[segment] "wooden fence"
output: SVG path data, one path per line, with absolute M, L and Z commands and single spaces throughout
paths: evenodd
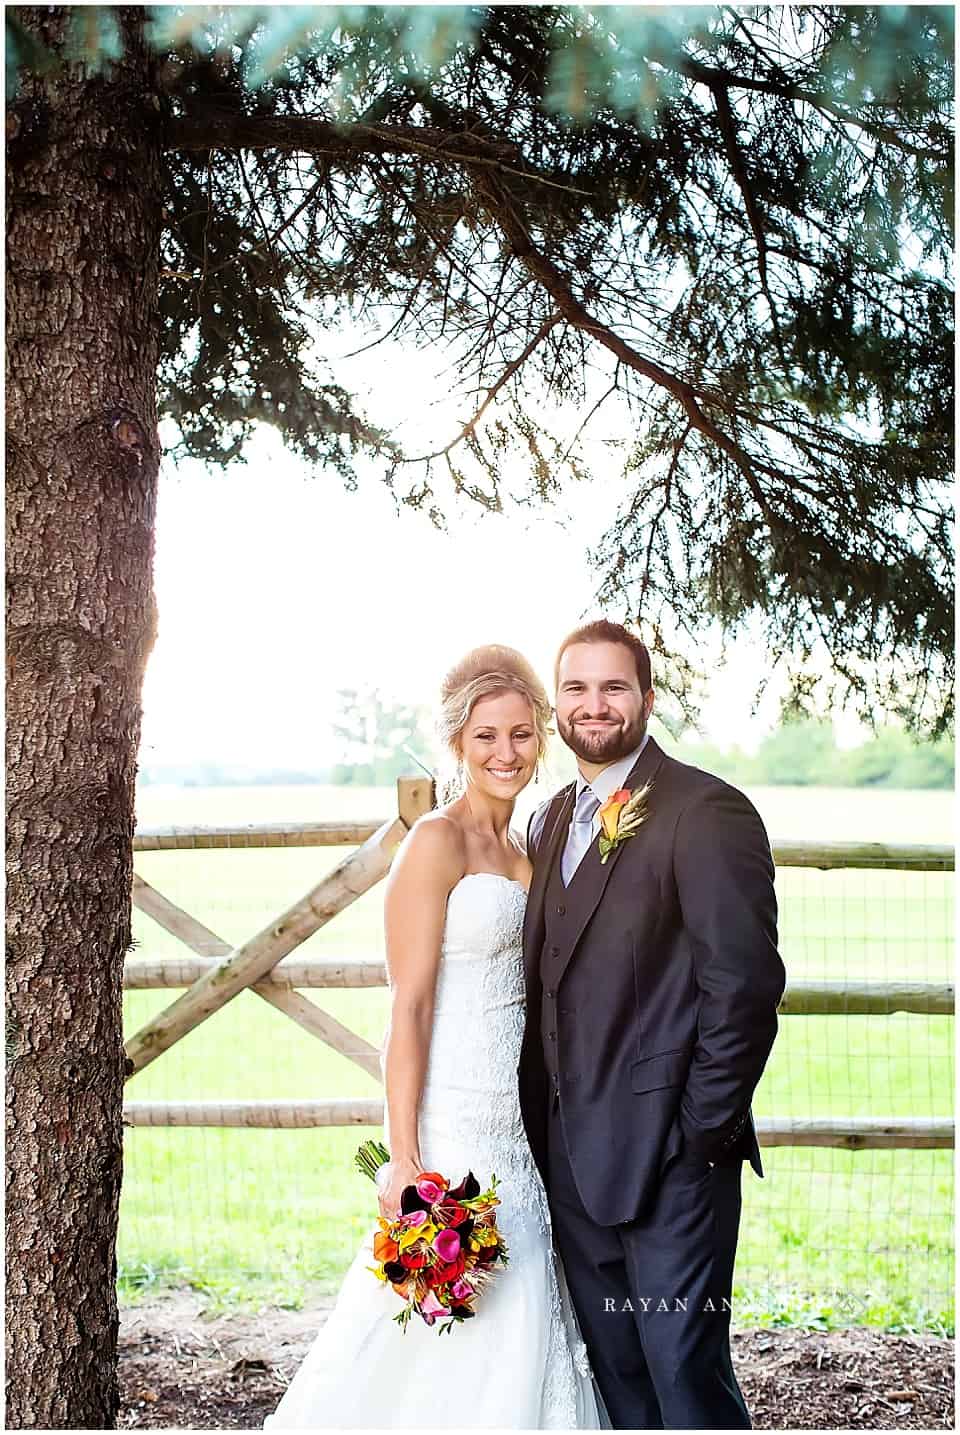
M 309 892 L 257 934 L 235 948 L 135 874 L 133 903 L 188 947 L 192 955 L 175 958 L 136 958 L 126 961 L 123 986 L 129 989 L 187 989 L 134 1035 L 125 1044 L 132 1077 L 247 988 L 380 1081 L 379 1051 L 301 993 L 308 989 L 385 986 L 384 960 L 372 956 L 348 961 L 313 958 L 289 959 L 298 946 L 387 874 L 396 849 L 415 820 L 434 805 L 434 786 L 425 778 L 398 781 L 398 815 L 384 822 L 349 822 L 137 830 L 134 852 L 359 845 Z M 383 1100 L 358 1098 L 329 1100 L 125 1102 L 124 1119 L 130 1126 L 300 1128 L 383 1124 Z M 851 1117 L 769 1118 L 757 1120 L 759 1141 L 766 1146 L 816 1146 L 849 1149 L 953 1147 L 954 1122 L 947 1118 Z M 796 982 L 788 984 L 780 1009 L 782 1015 L 888 1015 L 896 1012 L 953 1015 L 954 986 L 941 983 Z M 773 844 L 777 867 L 906 869 L 912 871 L 953 871 L 955 850 L 950 846 L 794 841 Z

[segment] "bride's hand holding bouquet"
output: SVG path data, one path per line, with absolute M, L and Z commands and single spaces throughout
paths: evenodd
M 418 1158 L 408 1157 L 392 1157 L 379 1167 L 374 1177 L 377 1188 L 379 1212 L 380 1216 L 387 1219 L 393 1219 L 400 1208 L 404 1189 L 416 1183 L 424 1169 L 422 1163 Z

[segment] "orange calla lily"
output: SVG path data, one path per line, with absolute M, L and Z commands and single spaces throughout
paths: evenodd
M 600 809 L 598 814 L 602 831 L 609 841 L 613 841 L 617 834 L 620 813 L 632 795 L 629 789 L 620 789 L 612 795 Z
M 374 1233 L 373 1247 L 374 1258 L 381 1262 L 395 1261 L 399 1253 L 398 1243 L 383 1232 Z

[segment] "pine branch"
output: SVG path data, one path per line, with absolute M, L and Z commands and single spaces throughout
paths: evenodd
M 489 387 L 483 401 L 475 414 L 454 438 L 442 448 L 432 453 L 402 460 L 403 463 L 419 463 L 446 456 L 460 443 L 474 435 L 478 423 L 497 394 L 517 371 L 522 368 L 531 355 L 563 316 L 559 312 L 550 315 L 531 338 L 518 356 L 507 365 L 493 385 Z
M 482 166 L 569 193 L 592 197 L 591 190 L 578 188 L 530 166 L 517 167 L 523 160 L 517 144 L 488 139 L 466 129 L 450 132 L 424 126 L 374 125 L 359 123 L 337 125 L 321 119 L 292 116 L 250 116 L 224 111 L 170 121 L 165 144 L 167 150 L 186 152 L 247 149 L 320 154 L 336 160 L 361 160 L 364 156 L 394 154 L 418 156 L 443 162 Z
M 733 439 L 717 426 L 701 406 L 704 395 L 689 383 L 638 352 L 619 335 L 595 318 L 575 296 L 567 279 L 556 266 L 535 244 L 523 220 L 517 213 L 509 197 L 488 172 L 476 175 L 476 185 L 516 256 L 550 294 L 562 316 L 574 327 L 586 333 L 612 352 L 627 366 L 666 390 L 681 404 L 692 427 L 705 435 L 730 457 L 744 476 L 756 503 L 771 524 L 776 523 L 756 474 L 765 471 L 788 483 L 787 475 L 754 459 Z
M 757 246 L 757 262 L 761 285 L 769 307 L 773 328 L 782 354 L 776 307 L 769 289 L 767 265 L 767 247 L 762 214 L 746 172 L 745 160 L 738 139 L 735 122 L 727 88 L 717 85 L 713 90 L 718 120 L 729 160 L 731 172 L 743 196 L 746 213 Z
M 893 147 L 915 156 L 942 165 L 949 163 L 951 155 L 948 149 L 925 148 L 911 143 L 892 126 L 860 115 L 853 110 L 839 104 L 832 97 L 787 80 L 767 79 L 740 75 L 706 66 L 686 56 L 676 68 L 690 79 L 708 86 L 715 94 L 717 88 L 746 90 L 772 95 L 783 99 L 802 102 L 844 124 L 853 126 Z

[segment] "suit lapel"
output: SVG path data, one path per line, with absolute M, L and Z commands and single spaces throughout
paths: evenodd
M 610 853 L 605 863 L 601 863 L 599 852 L 599 834 L 588 849 L 567 891 L 567 906 L 573 919 L 565 936 L 564 946 L 559 955 L 559 964 L 555 974 L 559 983 L 587 926 L 598 906 L 615 867 L 627 845 L 643 837 L 644 830 L 642 826 L 636 835 L 614 848 Z M 632 791 L 652 779 L 666 756 L 653 739 L 649 738 L 640 756 L 624 782 L 624 786 Z M 655 801 L 655 788 L 651 795 L 651 802 Z
M 552 801 L 545 820 L 543 833 L 535 861 L 533 878 L 525 912 L 523 939 L 525 967 L 529 979 L 537 970 L 544 939 L 544 911 L 546 886 L 560 845 L 568 830 L 575 784 L 571 784 L 559 792 Z

